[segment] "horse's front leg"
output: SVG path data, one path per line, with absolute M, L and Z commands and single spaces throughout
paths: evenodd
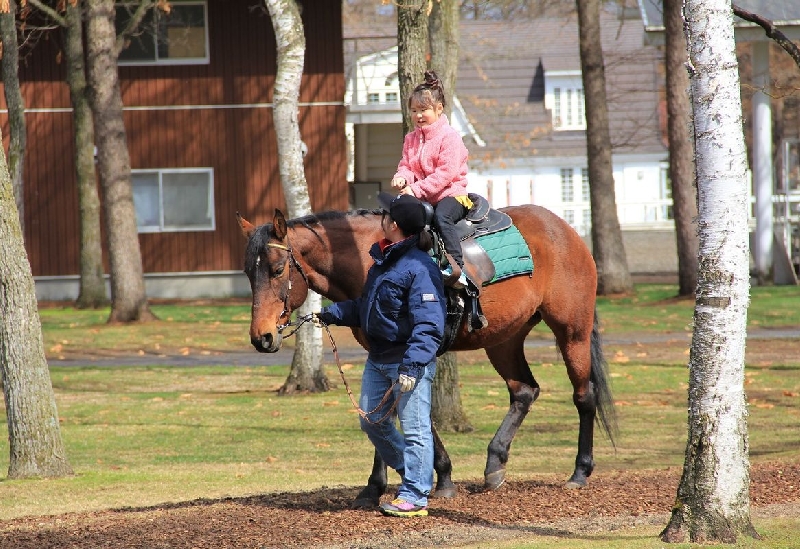
M 375 451 L 372 471 L 369 477 L 367 484 L 358 495 L 352 505 L 353 509 L 361 509 L 377 507 L 380 503 L 380 497 L 386 492 L 388 483 L 387 472 L 387 466 L 380 456 L 377 451 Z
M 451 461 L 442 441 L 436 429 L 432 427 L 433 438 L 434 442 L 434 468 L 437 480 L 434 492 L 430 495 L 432 497 L 451 498 L 456 496 L 457 489 L 451 478 L 452 468 Z
M 507 382 L 511 402 L 509 410 L 488 447 L 487 463 L 484 474 L 485 481 L 484 490 L 489 491 L 497 489 L 505 482 L 505 469 L 509 454 L 511 444 L 518 430 L 534 401 L 538 398 L 540 390 L 538 385 L 534 380 L 532 385 Z

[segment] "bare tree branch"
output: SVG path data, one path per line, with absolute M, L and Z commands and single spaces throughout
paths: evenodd
M 62 27 L 66 27 L 66 19 L 53 8 L 45 4 L 39 0 L 28 0 L 28 3 L 45 14 L 57 24 Z
M 795 44 L 783 33 L 777 28 L 773 22 L 757 14 L 747 11 L 736 5 L 733 5 L 733 13 L 740 18 L 758 25 L 764 29 L 767 36 L 777 42 L 792 58 L 800 69 L 800 48 Z

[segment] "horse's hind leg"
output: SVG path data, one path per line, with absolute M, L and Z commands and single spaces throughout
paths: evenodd
M 505 467 L 508 459 L 510 447 L 514 437 L 533 403 L 539 397 L 540 389 L 531 372 L 524 354 L 524 341 L 527 330 L 500 345 L 486 349 L 487 354 L 494 367 L 506 382 L 510 398 L 509 410 L 488 447 L 484 489 L 488 491 L 499 488 L 505 480 Z
M 575 462 L 574 472 L 566 484 L 566 488 L 579 488 L 587 485 L 587 478 L 591 475 L 594 468 L 593 451 L 594 425 L 597 409 L 594 387 L 591 378 L 591 356 L 590 333 L 586 332 L 580 339 L 563 336 L 557 333 L 556 338 L 567 368 L 568 375 L 573 386 L 573 402 L 578 412 L 579 420 L 578 450 Z

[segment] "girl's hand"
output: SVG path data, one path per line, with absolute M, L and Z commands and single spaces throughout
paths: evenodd
M 411 186 L 406 185 L 400 189 L 399 194 L 406 194 L 411 196 L 415 196 Z
M 392 179 L 391 184 L 392 188 L 402 189 L 406 188 L 407 184 L 405 179 L 401 177 L 396 178 Z

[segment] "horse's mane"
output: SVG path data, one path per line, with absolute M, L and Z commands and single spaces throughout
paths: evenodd
M 347 218 L 352 217 L 374 215 L 380 215 L 383 211 L 379 209 L 357 209 L 348 211 L 328 211 L 312 214 L 289 220 L 287 220 L 287 227 L 294 227 L 298 225 L 311 229 L 311 225 L 317 224 L 321 224 L 327 221 Z
M 343 219 L 350 217 L 364 217 L 374 215 L 380 215 L 383 211 L 379 209 L 367 210 L 369 209 L 358 209 L 347 211 L 327 211 L 311 214 L 286 221 L 288 227 L 292 228 L 299 226 L 309 229 L 317 238 L 320 238 L 314 228 L 315 225 L 321 225 L 327 221 Z M 245 253 L 245 261 L 255 261 L 259 251 L 269 242 L 272 228 L 272 223 L 266 223 L 257 227 L 255 231 L 251 234 Z

